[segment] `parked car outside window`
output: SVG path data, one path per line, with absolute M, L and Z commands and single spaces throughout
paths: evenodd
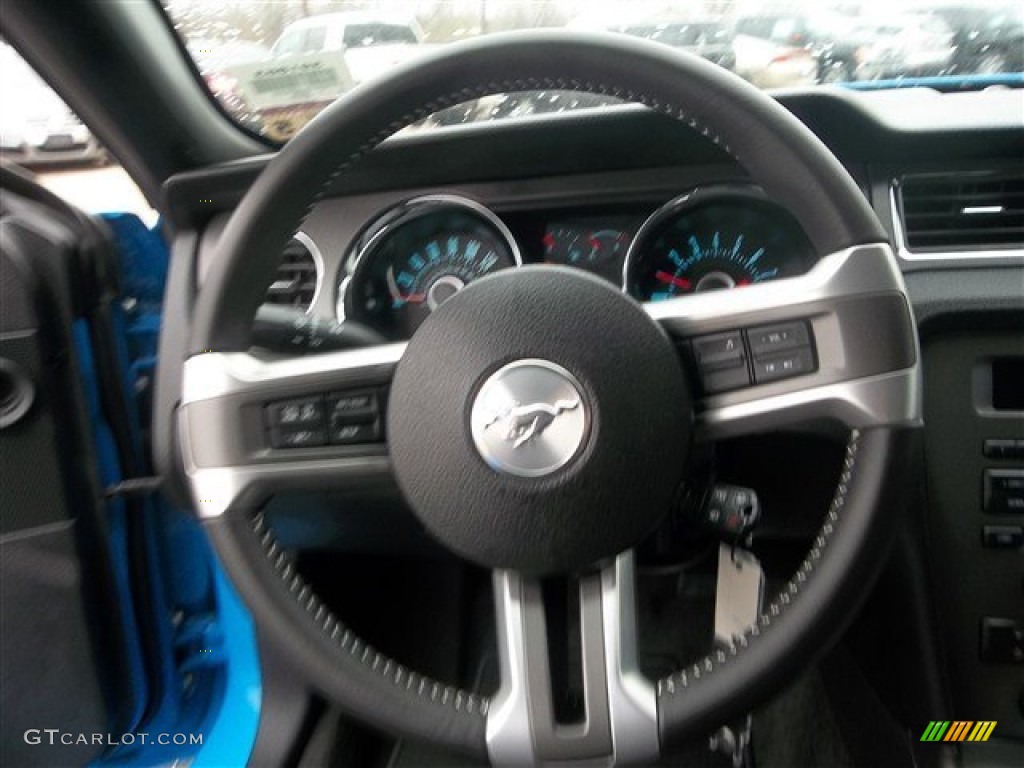
M 59 164 L 88 163 L 100 165 L 106 162 L 106 152 L 89 130 L 46 83 L 33 71 L 9 45 L 0 42 L 0 110 L 0 158 L 6 161 L 33 167 Z

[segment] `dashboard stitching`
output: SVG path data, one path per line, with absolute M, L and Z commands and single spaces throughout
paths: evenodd
M 631 90 L 607 84 L 557 78 L 528 78 L 492 82 L 471 88 L 466 88 L 440 97 L 408 112 L 379 131 L 358 148 L 329 175 L 312 198 L 300 218 L 298 226 L 309 216 L 316 204 L 322 200 L 339 175 L 352 166 L 367 153 L 398 131 L 442 109 L 457 105 L 462 102 L 492 94 L 544 89 L 571 90 L 614 97 L 628 102 L 637 102 L 686 124 L 720 147 L 742 165 L 741 160 L 725 141 L 708 127 L 686 113 L 682 108 Z
M 417 695 L 469 715 L 485 717 L 489 706 L 489 698 L 472 694 L 453 686 L 446 685 L 419 674 L 382 654 L 370 645 L 361 640 L 323 604 L 294 567 L 289 557 L 279 546 L 262 513 L 258 513 L 249 518 L 253 529 L 269 562 L 290 592 L 329 639 L 372 672 L 391 681 L 394 685 L 411 692 L 415 686 Z
M 859 430 L 853 430 L 849 441 L 836 493 L 829 508 L 826 519 L 818 533 L 808 554 L 791 580 L 775 600 L 761 612 L 756 623 L 734 638 L 727 649 L 717 651 L 685 669 L 661 679 L 657 683 L 657 696 L 680 694 L 694 681 L 706 676 L 739 655 L 757 637 L 771 626 L 773 620 L 781 616 L 787 606 L 798 597 L 802 586 L 810 576 L 835 533 L 856 466 L 860 434 Z

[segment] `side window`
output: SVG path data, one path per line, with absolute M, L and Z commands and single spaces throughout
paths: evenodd
M 125 212 L 136 213 L 149 225 L 155 222 L 156 214 L 130 177 L 112 159 L 98 140 L 56 93 L 21 57 L 15 49 L 0 39 L 0 106 L 0 160 L 24 167 L 33 174 L 38 182 L 75 206 L 89 213 Z
M 322 26 L 308 29 L 302 44 L 302 51 L 306 53 L 314 53 L 323 51 L 325 48 L 326 28 Z
M 401 25 L 382 25 L 378 28 L 377 37 L 379 43 L 388 43 L 415 44 L 417 41 L 415 36 L 409 27 Z
M 387 44 L 415 44 L 417 40 L 414 33 L 409 27 L 401 25 L 377 23 L 368 23 L 364 24 L 352 24 L 345 27 L 344 44 L 346 48 L 356 48 Z
M 296 54 L 302 52 L 303 42 L 306 34 L 305 30 L 294 30 L 285 34 L 277 41 L 273 47 L 272 52 L 274 56 L 284 56 Z
M 350 24 L 345 27 L 344 36 L 344 44 L 346 48 L 356 48 L 369 46 L 374 44 L 375 40 L 374 34 L 376 29 L 376 25 L 364 24 Z

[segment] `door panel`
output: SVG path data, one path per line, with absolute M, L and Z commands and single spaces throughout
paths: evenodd
M 121 734 L 133 727 L 141 703 L 133 676 L 124 605 L 116 590 L 106 530 L 107 503 L 100 454 L 106 454 L 108 473 L 118 460 L 112 437 L 99 418 L 99 388 L 91 358 L 88 308 L 103 289 L 103 240 L 98 228 L 19 175 L 5 169 L 0 174 L 3 192 L 0 225 L 0 472 L 0 596 L 2 607 L 0 711 L 0 763 L 11 765 L 81 765 L 104 753 L 108 734 Z

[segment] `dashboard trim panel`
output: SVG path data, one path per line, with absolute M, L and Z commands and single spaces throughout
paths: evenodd
M 294 239 L 304 246 L 311 255 L 313 259 L 317 273 L 316 284 L 313 296 L 304 314 L 312 314 L 316 306 L 324 284 L 326 273 L 325 263 L 321 252 L 315 241 L 307 234 L 301 230 L 292 235 Z

